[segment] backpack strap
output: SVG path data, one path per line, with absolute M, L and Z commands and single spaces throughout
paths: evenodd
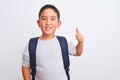
M 34 38 L 30 39 L 29 44 L 29 49 L 28 47 L 30 58 L 30 66 L 31 70 L 32 80 L 35 80 L 36 68 L 36 50 L 37 44 L 39 37 Z M 70 62 L 69 61 L 68 47 L 67 40 L 66 41 L 65 37 L 63 37 L 57 36 L 57 38 L 60 44 L 62 53 L 63 60 L 64 66 L 64 68 L 66 72 L 66 74 L 68 78 L 68 80 L 70 80 L 69 69 Z
M 29 49 L 30 62 L 30 66 L 31 70 L 32 80 L 35 80 L 36 68 L 36 50 L 38 39 L 40 37 L 38 37 L 30 39 L 29 44 L 28 51 Z
M 69 59 L 68 47 L 67 40 L 66 41 L 65 37 L 63 37 L 57 36 L 57 38 L 60 44 L 62 53 L 63 60 L 64 66 L 64 68 L 66 72 L 66 74 L 68 78 L 68 80 L 70 80 L 69 69 L 70 62 Z

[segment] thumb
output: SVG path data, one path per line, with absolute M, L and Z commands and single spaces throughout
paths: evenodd
M 76 33 L 79 33 L 79 31 L 77 27 L 76 28 Z

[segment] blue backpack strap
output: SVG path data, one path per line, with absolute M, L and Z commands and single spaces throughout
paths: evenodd
M 30 66 L 31 70 L 32 80 L 35 80 L 36 68 L 36 50 L 38 39 L 40 37 L 38 37 L 30 39 L 29 44 L 28 51 L 29 49 L 30 62 Z
M 36 68 L 36 50 L 38 39 L 40 37 L 38 37 L 30 39 L 29 44 L 29 49 L 28 47 L 30 58 L 30 66 L 32 73 L 31 71 L 32 76 L 32 80 L 35 80 Z M 70 80 L 69 69 L 70 62 L 69 61 L 68 47 L 67 40 L 63 37 L 57 36 L 57 38 L 60 44 L 62 53 L 63 60 L 64 66 L 64 68 L 66 72 L 66 74 L 68 78 L 68 80 Z
M 63 60 L 64 66 L 64 68 L 66 72 L 66 74 L 68 78 L 68 80 L 70 80 L 69 69 L 70 62 L 69 59 L 68 47 L 67 40 L 66 41 L 65 37 L 63 37 L 57 36 L 57 38 L 60 44 L 62 53 Z

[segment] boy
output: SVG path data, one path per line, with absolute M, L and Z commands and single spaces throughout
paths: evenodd
M 42 34 L 39 38 L 37 45 L 36 54 L 36 72 L 35 79 L 38 80 L 68 80 L 67 76 L 65 72 L 63 64 L 63 60 L 61 51 L 59 42 L 55 34 L 56 29 L 60 27 L 61 23 L 60 18 L 60 14 L 58 10 L 55 6 L 49 4 L 42 7 L 39 13 L 39 20 L 37 20 L 37 23 L 40 28 L 42 32 Z M 78 42 L 79 43 L 75 46 L 72 46 L 74 45 L 68 43 L 68 50 L 69 54 L 76 56 L 80 56 L 82 54 L 83 48 L 83 37 L 80 33 L 76 27 L 76 35 L 75 35 Z M 24 80 L 31 80 L 30 69 L 30 62 L 29 57 L 28 44 L 24 51 L 22 56 L 23 56 L 22 68 L 22 72 Z

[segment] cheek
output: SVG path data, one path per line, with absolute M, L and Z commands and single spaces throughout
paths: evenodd
M 42 27 L 44 24 L 40 22 L 38 24 L 39 27 Z

